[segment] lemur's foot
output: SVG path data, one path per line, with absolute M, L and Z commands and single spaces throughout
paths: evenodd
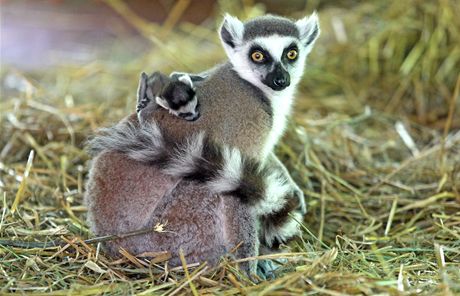
M 263 280 L 273 280 L 277 277 L 277 272 L 282 268 L 285 263 L 287 263 L 287 259 L 283 258 L 282 258 L 274 260 L 275 259 L 266 259 L 258 260 L 257 265 L 257 276 L 261 278 Z
M 272 260 L 266 259 L 262 259 L 264 260 L 258 260 L 257 267 L 257 276 L 258 276 L 263 280 L 271 280 L 275 279 L 275 270 L 278 268 Z

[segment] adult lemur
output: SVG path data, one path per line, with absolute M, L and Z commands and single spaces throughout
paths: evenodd
M 214 265 L 220 257 L 239 244 L 235 254 L 238 258 L 258 255 L 260 243 L 269 248 L 298 234 L 297 222 L 289 217 L 289 212 L 299 220 L 305 211 L 303 194 L 273 152 L 273 148 L 283 133 L 292 104 L 295 89 L 302 75 L 306 58 L 319 34 L 318 17 L 314 14 L 294 22 L 288 19 L 274 16 L 263 16 L 244 23 L 227 14 L 220 30 L 220 38 L 230 61 L 198 76 L 204 78 L 200 82 L 194 79 L 201 117 L 193 123 L 183 120 L 149 104 L 140 110 L 138 116 L 133 114 L 112 128 L 106 129 L 90 143 L 95 155 L 86 192 L 89 222 L 96 235 L 119 234 L 164 223 L 169 233 L 152 233 L 110 241 L 106 245 L 110 253 L 116 255 L 120 246 L 135 254 L 150 251 L 169 250 L 172 254 L 171 264 L 179 264 L 178 253 L 181 247 L 188 262 L 207 261 Z M 248 272 L 254 272 L 255 262 L 251 261 L 242 266 Z

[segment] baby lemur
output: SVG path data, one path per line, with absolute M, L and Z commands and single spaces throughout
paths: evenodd
M 169 77 L 159 72 L 155 72 L 150 77 L 142 71 L 138 87 L 137 112 L 140 112 L 149 102 L 154 106 L 160 106 L 164 108 L 174 115 L 189 121 L 193 121 L 199 118 L 200 114 L 198 110 L 198 104 L 192 80 L 189 75 L 176 75 Z
M 199 76 L 205 78 L 193 84 L 200 107 L 200 118 L 193 123 L 171 115 L 169 111 L 150 103 L 112 128 L 106 129 L 90 143 L 95 156 L 90 173 L 85 199 L 88 206 L 88 219 L 94 233 L 98 235 L 119 234 L 165 222 L 168 233 L 151 233 L 107 242 L 106 246 L 113 256 L 122 247 L 135 254 L 150 251 L 169 250 L 172 254 L 171 264 L 180 264 L 178 254 L 181 247 L 188 262 L 207 261 L 214 265 L 220 257 L 241 243 L 235 254 L 237 258 L 257 256 L 260 245 L 271 247 L 298 234 L 298 223 L 305 212 L 303 194 L 273 152 L 273 148 L 283 133 L 292 104 L 294 91 L 302 75 L 306 58 L 319 34 L 318 18 L 314 15 L 296 21 L 274 16 L 263 16 L 244 23 L 233 17 L 227 15 L 220 29 L 220 36 L 229 61 Z M 248 261 L 241 266 L 249 273 L 255 272 L 255 261 Z

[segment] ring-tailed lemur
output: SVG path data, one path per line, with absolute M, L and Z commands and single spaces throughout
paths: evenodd
M 192 80 L 189 75 L 176 75 L 169 77 L 159 72 L 156 72 L 149 76 L 144 72 L 142 71 L 138 87 L 137 112 L 141 111 L 148 103 L 152 103 L 155 106 L 160 106 L 167 110 L 174 115 L 189 121 L 193 121 L 198 119 L 200 115 L 198 108 L 198 103 Z
M 208 72 L 203 80 L 195 84 L 201 115 L 198 121 L 187 122 L 169 114 L 167 110 L 155 108 L 149 104 L 136 115 L 132 115 L 93 141 L 93 148 L 101 152 L 95 157 L 87 188 L 88 217 L 95 234 L 121 233 L 166 220 L 177 236 L 166 234 L 151 234 L 109 242 L 108 247 L 114 254 L 118 247 L 124 247 L 134 253 L 156 250 L 171 250 L 177 263 L 178 247 L 183 248 L 188 262 L 196 260 L 214 262 L 237 242 L 244 241 L 237 253 L 238 258 L 257 255 L 259 240 L 269 246 L 278 240 L 283 241 L 298 233 L 297 223 L 288 217 L 288 212 L 300 219 L 305 208 L 302 192 L 292 180 L 287 171 L 272 151 L 283 132 L 291 109 L 295 88 L 302 75 L 305 60 L 319 34 L 317 15 L 293 22 L 287 19 L 273 16 L 265 16 L 243 23 L 227 14 L 220 30 L 220 37 L 229 58 L 228 62 Z M 238 189 L 242 183 L 248 183 L 249 190 L 242 194 L 230 189 Z M 245 270 L 253 272 L 255 265 L 248 262 Z M 250 159 L 259 164 L 251 172 Z M 213 143 L 219 149 L 211 149 L 209 143 Z M 250 194 L 253 189 L 264 194 Z M 267 168 L 272 174 L 265 174 L 263 168 Z M 225 195 L 234 195 L 240 199 L 229 198 Z

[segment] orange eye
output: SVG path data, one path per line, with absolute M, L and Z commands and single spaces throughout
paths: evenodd
M 264 60 L 264 56 L 262 52 L 258 51 L 254 51 L 251 55 L 252 60 L 255 62 L 262 62 Z
M 296 59 L 296 58 L 298 54 L 296 50 L 292 49 L 293 50 L 290 50 L 287 54 L 288 59 L 292 60 Z

